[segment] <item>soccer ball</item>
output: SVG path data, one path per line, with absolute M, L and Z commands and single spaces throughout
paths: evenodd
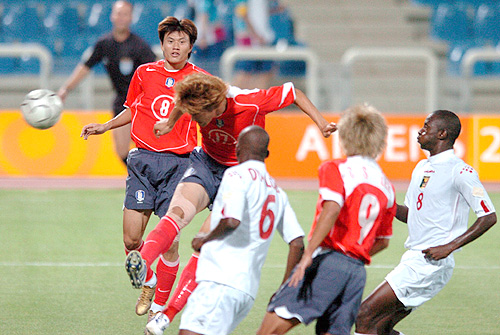
M 33 127 L 39 129 L 46 129 L 51 127 L 59 121 L 63 107 L 62 100 L 53 91 L 46 89 L 38 89 L 30 92 L 26 95 L 20 107 L 24 118 L 27 123 Z

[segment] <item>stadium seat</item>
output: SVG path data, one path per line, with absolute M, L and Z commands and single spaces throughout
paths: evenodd
M 82 4 L 74 2 L 58 3 L 51 6 L 45 19 L 44 24 L 49 34 L 47 45 L 55 56 L 70 55 L 80 56 L 88 42 L 84 27 L 84 8 Z
M 451 75 L 458 76 L 462 74 L 461 67 L 462 61 L 464 56 L 467 51 L 473 48 L 480 48 L 483 46 L 476 41 L 472 41 L 455 45 L 451 47 L 448 56 L 448 73 Z M 477 76 L 496 76 L 500 75 L 500 62 L 488 62 L 480 61 L 475 63 L 473 70 L 472 75 Z
M 430 36 L 436 39 L 445 41 L 456 44 L 471 40 L 473 38 L 472 29 L 472 21 L 468 14 L 466 5 L 459 3 L 457 4 L 441 3 L 434 9 L 430 24 Z
M 158 25 L 161 20 L 163 20 L 166 15 L 163 11 L 163 8 L 161 4 L 156 2 L 145 2 L 141 3 L 134 4 L 133 23 L 130 29 L 144 39 L 148 44 L 152 45 L 159 44 L 158 31 Z
M 4 36 L 4 41 L 9 43 L 16 42 L 38 42 L 46 36 L 46 33 L 41 16 L 41 12 L 43 9 L 43 5 L 36 3 L 31 3 L 27 4 L 13 4 L 6 6 L 6 11 L 2 21 L 2 28 Z
M 88 36 L 90 40 L 96 40 L 100 36 L 111 31 L 112 27 L 112 24 L 110 20 L 110 16 L 112 8 L 112 3 L 108 2 L 97 2 L 92 4 L 88 10 L 88 14 L 86 20 L 86 24 Z
M 479 40 L 482 44 L 487 45 L 496 45 L 500 40 L 500 8 L 498 4 L 486 3 L 482 3 L 477 9 L 474 18 L 473 26 L 474 30 L 474 34 L 475 38 Z

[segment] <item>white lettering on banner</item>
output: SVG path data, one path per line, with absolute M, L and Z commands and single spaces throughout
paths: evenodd
M 387 146 L 384 153 L 383 159 L 387 162 L 404 162 L 408 161 L 417 162 L 422 159 L 422 151 L 417 140 L 418 132 L 422 127 L 415 125 L 409 126 L 398 124 L 388 125 Z M 328 150 L 325 139 L 315 125 L 309 125 L 305 131 L 295 157 L 297 161 L 304 161 L 310 153 L 316 153 L 319 159 L 323 161 L 329 159 L 337 159 L 343 157 L 340 145 L 338 131 L 331 136 L 332 149 L 331 156 Z M 497 152 L 500 147 L 500 129 L 496 127 L 486 127 L 481 130 L 481 135 L 494 137 L 493 142 L 480 158 L 486 163 L 488 158 L 490 162 L 500 162 L 500 153 Z M 465 155 L 465 145 L 459 139 L 455 143 L 454 148 L 456 155 L 462 159 Z M 427 155 L 427 151 L 423 152 Z
M 325 160 L 329 159 L 328 150 L 322 136 L 319 131 L 315 125 L 309 125 L 306 129 L 296 154 L 296 160 L 300 162 L 305 160 L 309 152 L 316 152 L 320 160 Z
M 498 151 L 500 147 L 500 129 L 495 126 L 487 126 L 480 129 L 480 136 L 492 136 L 493 138 L 492 142 L 483 152 L 480 156 L 480 161 L 487 163 L 500 163 L 500 154 Z
M 408 157 L 407 152 L 398 151 L 398 149 L 405 149 L 407 144 L 406 140 L 403 136 L 407 135 L 407 128 L 403 125 L 392 125 L 388 127 L 387 145 L 384 156 L 387 161 L 400 162 L 407 161 Z

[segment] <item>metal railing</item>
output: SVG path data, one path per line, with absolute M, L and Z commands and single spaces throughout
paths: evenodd
M 231 82 L 233 76 L 235 63 L 240 60 L 262 60 L 285 61 L 304 61 L 306 64 L 305 82 L 306 88 L 306 93 L 309 99 L 316 105 L 319 103 L 318 88 L 318 59 L 315 53 L 307 48 L 301 47 L 285 47 L 281 48 L 269 47 L 255 48 L 235 47 L 231 47 L 225 50 L 221 58 L 220 66 L 222 78 L 227 82 Z
M 49 82 L 52 71 L 53 62 L 52 57 L 50 53 L 47 48 L 40 44 L 34 43 L 27 44 L 25 43 L 5 43 L 0 45 L 0 57 L 18 58 L 29 57 L 34 57 L 40 60 L 40 72 L 38 76 L 39 80 L 39 88 L 49 88 Z
M 361 60 L 390 60 L 394 61 L 409 60 L 423 60 L 426 64 L 426 108 L 428 112 L 434 111 L 437 105 L 438 89 L 438 61 L 436 55 L 430 50 L 426 48 L 403 48 L 391 47 L 387 48 L 369 47 L 356 47 L 347 50 L 341 58 L 341 70 L 344 87 L 341 99 L 342 109 L 346 109 L 351 105 L 352 95 L 352 68 L 355 63 Z
M 473 76 L 473 69 L 475 64 L 480 61 L 500 61 L 500 50 L 493 48 L 471 48 L 465 52 L 462 60 L 461 67 L 462 76 L 461 103 L 465 112 L 471 112 L 472 96 L 472 92 L 471 88 L 470 81 Z M 498 81 L 498 76 L 494 79 Z

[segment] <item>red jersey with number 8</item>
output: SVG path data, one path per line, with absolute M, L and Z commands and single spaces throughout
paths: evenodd
M 156 62 L 142 65 L 136 70 L 130 84 L 126 101 L 124 105 L 132 110 L 131 136 L 137 147 L 158 152 L 170 152 L 178 154 L 186 154 L 191 152 L 197 143 L 197 137 L 196 124 L 187 113 L 182 115 L 171 132 L 158 138 L 154 137 L 153 128 L 156 122 L 169 116 L 174 107 L 175 85 L 186 76 L 192 73 L 205 71 L 190 63 L 180 70 L 167 70 L 164 66 L 164 59 Z
M 326 161 L 319 167 L 319 197 L 316 209 L 316 213 L 309 237 L 310 238 L 316 226 L 317 221 L 321 213 L 324 201 L 336 201 L 341 207 L 340 213 L 332 229 L 322 243 L 320 247 L 333 249 L 369 264 L 371 260 L 369 252 L 376 238 L 390 238 L 392 234 L 392 222 L 396 212 L 396 206 L 394 187 L 388 180 L 374 159 L 360 156 L 351 156 L 346 159 Z

